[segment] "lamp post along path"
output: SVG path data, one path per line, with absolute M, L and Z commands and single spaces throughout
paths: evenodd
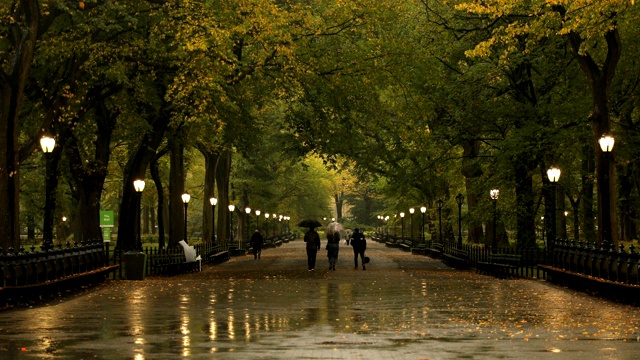
M 424 232 L 425 224 L 425 214 L 427 209 L 426 206 L 421 206 L 420 210 L 422 214 L 421 231 L 421 239 L 424 244 L 426 241 L 426 237 Z
M 184 206 L 184 239 L 185 243 L 188 243 L 187 236 L 187 216 L 188 204 L 190 200 L 191 197 L 189 193 L 183 193 L 181 196 Z
M 135 190 L 137 194 L 137 233 L 137 250 L 142 251 L 141 228 L 141 207 L 142 193 L 145 187 L 145 180 L 139 179 L 134 181 L 133 185 Z
M 464 197 L 460 192 L 455 198 L 458 205 L 458 245 L 461 249 L 463 241 L 462 236 L 462 228 L 461 221 L 462 211 L 462 207 L 464 199 Z
M 549 251 L 552 251 L 554 244 L 557 239 L 557 210 L 556 201 L 557 185 L 561 174 L 561 170 L 555 166 L 551 166 L 547 171 L 547 175 L 549 180 L 552 185 L 552 188 L 550 196 L 551 208 L 550 214 L 551 216 L 549 223 L 550 229 L 550 234 L 548 237 L 548 247 Z
M 212 207 L 212 233 L 211 240 L 212 244 L 215 243 L 216 238 L 215 223 L 215 208 L 217 204 L 217 198 L 213 197 L 212 196 L 209 200 Z
M 43 226 L 43 238 L 42 249 L 45 251 L 53 247 L 53 223 L 54 221 L 53 214 L 55 207 L 55 185 L 53 177 L 53 167 L 51 163 L 51 154 L 55 147 L 55 139 L 44 135 L 40 140 L 41 147 L 45 156 L 45 200 Z
M 493 202 L 493 233 L 492 244 L 491 249 L 493 253 L 495 253 L 497 249 L 497 202 L 499 195 L 499 189 L 493 189 L 491 190 L 490 191 L 490 196 Z
M 598 184 L 598 202 L 601 203 L 599 214 L 599 222 L 601 225 L 601 238 L 603 248 L 609 249 L 613 241 L 612 237 L 611 204 L 611 183 L 610 179 L 611 163 L 611 155 L 615 142 L 614 137 L 604 133 L 598 141 L 599 145 L 604 157 L 602 164 L 602 184 Z

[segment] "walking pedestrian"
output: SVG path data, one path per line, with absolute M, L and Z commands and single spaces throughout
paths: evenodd
M 328 241 L 326 247 L 327 251 L 327 255 L 329 262 L 329 270 L 336 270 L 335 266 L 337 262 L 339 251 L 340 234 L 337 232 L 332 233 L 327 235 Z
M 364 255 L 366 248 L 366 240 L 364 234 L 360 233 L 359 228 L 355 228 L 351 240 L 351 246 L 353 247 L 354 255 L 354 270 L 358 270 L 358 256 L 360 256 L 362 263 L 362 269 L 366 271 L 365 262 L 365 255 Z
M 250 244 L 253 250 L 254 258 L 254 260 L 260 259 L 261 254 L 261 250 L 264 243 L 264 239 L 262 235 L 259 230 L 260 229 L 256 229 L 254 233 L 252 235 L 250 240 Z
M 310 227 L 308 232 L 305 233 L 304 240 L 306 243 L 306 249 L 308 261 L 308 271 L 315 271 L 315 266 L 317 253 L 320 248 L 320 238 L 314 227 Z

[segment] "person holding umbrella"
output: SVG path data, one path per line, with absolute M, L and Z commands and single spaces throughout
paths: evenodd
M 308 271 L 314 271 L 315 269 L 316 257 L 321 245 L 320 242 L 320 238 L 318 234 L 315 230 L 315 227 L 322 225 L 316 221 L 310 221 L 306 220 L 301 222 L 298 226 L 303 227 L 307 227 L 310 229 L 305 233 L 304 240 L 306 244 L 306 249 L 308 261 Z

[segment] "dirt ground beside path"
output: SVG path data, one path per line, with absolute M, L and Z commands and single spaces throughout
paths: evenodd
M 277 248 L 264 250 L 260 261 L 251 256 L 235 257 L 220 266 L 204 266 L 202 272 L 172 277 L 149 277 L 143 281 L 112 281 L 71 298 L 30 309 L 16 309 L 0 313 L 0 359 L 45 358 L 83 359 L 174 359 L 178 357 L 210 359 L 484 359 L 589 359 L 593 358 L 637 359 L 640 352 L 640 313 L 637 308 L 613 303 L 536 280 L 504 280 L 448 268 L 439 261 L 389 248 L 369 240 L 367 254 L 372 260 L 366 271 L 353 270 L 353 251 L 342 243 L 336 271 L 330 271 L 325 250 L 319 251 L 316 271 L 307 272 L 304 242 L 297 240 Z

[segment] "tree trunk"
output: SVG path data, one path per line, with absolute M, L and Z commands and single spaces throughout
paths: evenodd
M 216 182 L 218 193 L 218 201 L 219 209 L 216 224 L 218 235 L 220 239 L 219 243 L 224 247 L 228 246 L 229 242 L 230 226 L 229 228 L 230 213 L 227 208 L 229 204 L 229 189 L 231 169 L 231 163 L 232 159 L 231 150 L 228 149 L 221 152 L 216 173 Z
M 0 71 L 0 237 L 0 247 L 7 249 L 11 247 L 18 248 L 20 244 L 19 199 L 19 135 L 20 131 L 19 122 L 19 115 L 24 96 L 24 90 L 30 71 L 36 45 L 40 16 L 38 0 L 23 0 L 14 4 L 12 17 L 15 21 L 7 25 L 13 36 L 9 37 L 4 53 L 6 57 L 2 58 L 4 64 Z
M 137 179 L 142 179 L 145 177 L 146 169 L 149 164 L 162 140 L 165 132 L 169 123 L 169 116 L 161 116 L 151 123 L 151 129 L 147 130 L 142 139 L 139 146 L 131 156 L 126 164 L 123 176 L 123 184 L 121 201 L 118 215 L 118 230 L 117 247 L 122 250 L 131 250 L 137 248 L 135 227 L 136 225 L 137 204 L 135 191 L 133 187 L 133 181 Z
M 620 212 L 621 221 L 620 222 L 622 239 L 625 241 L 631 241 L 635 239 L 636 230 L 634 220 L 635 216 L 635 212 L 632 206 L 631 198 L 633 189 L 633 177 L 632 164 L 628 163 L 620 166 L 621 171 L 618 172 L 619 179 L 618 183 L 620 184 L 619 188 Z
M 154 156 L 150 163 L 150 173 L 154 182 L 156 188 L 158 204 L 157 205 L 158 244 L 160 249 L 164 249 L 166 245 L 165 236 L 165 206 L 165 199 L 164 190 L 159 171 L 158 160 L 157 156 Z
M 178 246 L 178 242 L 182 239 L 188 242 L 184 237 L 187 224 L 184 223 L 185 209 L 181 196 L 185 191 L 184 153 L 184 142 L 179 135 L 171 140 L 170 149 L 170 169 L 169 200 L 169 211 L 170 215 L 169 224 L 169 242 L 168 247 L 171 248 Z
M 205 195 L 203 201 L 203 241 L 211 241 L 215 242 L 214 232 L 215 232 L 213 221 L 215 214 L 213 214 L 213 208 L 208 198 L 215 197 L 216 174 L 218 163 L 220 158 L 220 154 L 210 149 L 204 144 L 200 142 L 196 146 L 203 156 L 205 161 L 204 192 Z M 219 212 L 220 210 L 216 204 Z
M 581 210 L 580 214 L 583 234 L 585 235 L 585 241 L 590 242 L 596 241 L 597 237 L 594 218 L 595 214 L 593 209 L 594 195 L 594 185 L 593 181 L 595 169 L 595 158 L 592 144 L 587 144 L 583 146 L 583 157 L 581 171 L 581 201 L 580 199 Z
M 533 184 L 531 172 L 527 165 L 529 162 L 528 158 L 531 154 L 519 154 L 519 160 L 515 164 L 515 174 L 516 206 L 517 232 L 517 248 L 523 249 L 536 247 L 535 236 L 535 223 L 534 200 Z
M 82 158 L 77 138 L 71 133 L 72 129 L 66 129 L 65 132 L 69 137 L 66 154 L 76 190 L 74 194 L 78 205 L 76 220 L 81 231 L 81 238 L 74 239 L 78 242 L 90 240 L 102 239 L 102 234 L 99 222 L 101 198 L 105 180 L 108 174 L 108 165 L 111 153 L 111 137 L 116 124 L 118 112 L 110 109 L 106 106 L 105 99 L 110 95 L 102 95 L 98 93 L 93 102 L 95 110 L 97 129 L 96 134 L 94 157 L 91 161 Z
M 579 64 L 590 85 L 592 93 L 592 111 L 590 117 L 593 133 L 593 143 L 597 144 L 598 139 L 604 134 L 610 132 L 610 119 L 609 110 L 610 88 L 621 53 L 621 43 L 618 31 L 615 27 L 605 34 L 607 49 L 606 58 L 600 68 L 589 53 L 580 53 L 580 47 L 582 40 L 577 33 L 569 33 L 569 39 Z M 597 166 L 596 170 L 598 213 L 598 230 L 599 242 L 610 241 L 614 243 L 618 241 L 616 207 L 616 179 L 613 153 L 610 157 L 605 157 L 599 146 L 595 146 L 595 153 Z
M 341 222 L 343 221 L 343 213 L 344 193 L 341 191 L 335 194 L 334 193 L 334 197 L 336 208 L 336 221 Z
M 471 213 L 477 208 L 480 196 L 475 193 L 474 186 L 476 179 L 482 177 L 483 173 L 482 169 L 478 161 L 478 157 L 480 152 L 480 142 L 476 140 L 471 140 L 463 143 L 463 158 L 462 173 L 465 177 L 466 197 L 468 208 L 468 212 Z M 468 242 L 476 244 L 480 243 L 483 238 L 483 227 L 481 223 L 475 223 L 470 221 L 467 223 L 468 235 Z

